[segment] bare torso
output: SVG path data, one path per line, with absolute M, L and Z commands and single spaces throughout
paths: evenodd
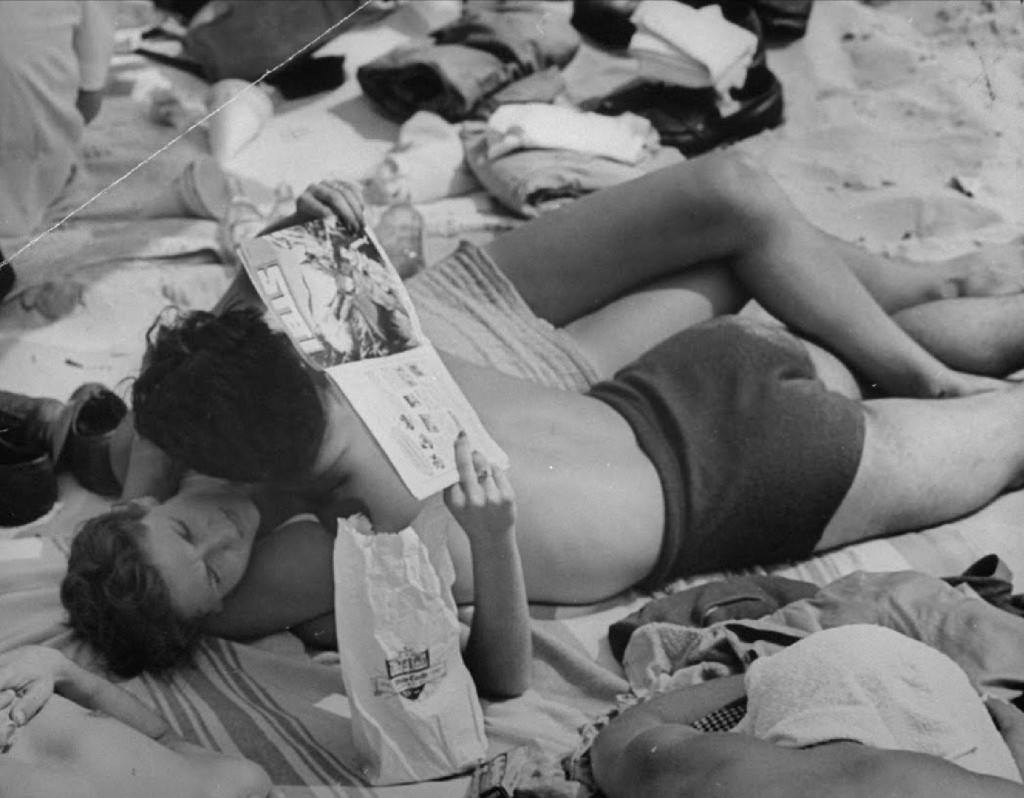
M 663 534 L 664 506 L 660 480 L 649 460 L 638 447 L 630 427 L 621 416 L 604 403 L 585 395 L 545 387 L 458 361 L 447 360 L 447 365 L 493 437 L 511 458 L 510 474 L 518 505 L 517 533 L 531 602 L 586 603 L 609 597 L 642 579 L 655 565 Z M 456 600 L 468 600 L 472 590 L 468 543 L 453 521 L 448 529 L 449 545 L 456 567 Z M 447 514 L 428 510 L 417 523 L 442 523 Z
M 511 458 L 510 476 L 517 500 L 517 537 L 522 556 L 528 595 L 531 602 L 588 603 L 607 598 L 635 584 L 653 570 L 662 540 L 664 512 L 660 479 L 624 419 L 607 405 L 586 395 L 550 388 L 447 357 L 445 363 L 491 434 Z M 445 534 L 456 569 L 455 597 L 460 603 L 472 600 L 472 571 L 468 541 L 437 495 L 423 504 L 413 498 L 351 406 L 328 387 L 328 432 L 313 472 L 318 476 L 309 488 L 326 503 L 327 515 L 339 515 L 354 497 L 364 503 L 378 529 L 396 531 L 411 523 L 422 534 Z

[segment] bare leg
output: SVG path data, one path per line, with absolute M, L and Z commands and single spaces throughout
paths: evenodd
M 748 294 L 733 277 L 729 269 L 717 263 L 705 263 L 694 266 L 679 274 L 639 288 L 565 325 L 563 329 L 575 338 L 602 377 L 609 377 L 624 365 L 631 362 L 653 346 L 685 328 L 724 314 L 735 313 L 742 309 Z
M 854 481 L 816 548 L 822 550 L 875 536 L 915 530 L 951 520 L 975 511 L 1020 481 L 1024 467 L 1024 386 L 1004 391 L 948 400 L 881 399 L 863 402 L 867 422 L 864 452 Z
M 733 306 L 736 297 L 750 298 L 758 281 L 748 274 L 743 261 L 755 260 L 766 239 L 786 238 L 786 245 L 802 247 L 799 253 L 782 252 L 795 261 L 802 257 L 838 261 L 858 278 L 887 311 L 955 295 L 952 275 L 966 272 L 967 265 L 918 264 L 904 259 L 879 256 L 813 228 L 773 180 L 733 153 L 720 151 L 597 193 L 501 236 L 487 246 L 489 251 L 537 314 L 561 327 L 630 293 L 703 270 L 705 275 L 692 287 L 695 293 L 714 296 L 714 308 L 726 295 L 723 285 L 715 284 L 707 276 L 718 271 L 735 271 L 726 307 Z
M 677 277 L 706 262 L 729 260 L 737 250 L 742 210 L 729 183 L 737 162 L 713 154 L 590 195 L 501 236 L 488 245 L 488 251 L 537 314 L 560 327 L 602 308 L 620 297 L 668 277 Z
M 710 155 L 595 194 L 500 237 L 487 249 L 536 313 L 554 324 L 567 327 L 604 374 L 614 370 L 674 332 L 719 313 L 733 311 L 751 296 L 784 322 L 829 346 L 860 372 L 893 394 L 936 395 L 948 389 L 950 370 L 909 337 L 883 310 L 948 295 L 947 277 L 903 263 L 887 265 L 899 279 L 888 276 L 872 257 L 829 237 L 807 222 L 774 182 L 729 152 Z
M 915 261 L 903 258 L 878 255 L 851 243 L 822 232 L 834 250 L 887 312 L 891 313 L 926 302 L 944 299 L 997 296 L 1024 292 L 1024 246 L 1020 241 L 989 247 L 944 261 Z
M 1024 367 L 1024 293 L 1006 296 L 944 300 L 922 304 L 902 310 L 894 314 L 894 318 L 900 326 L 927 349 L 948 365 L 962 371 L 1002 377 Z

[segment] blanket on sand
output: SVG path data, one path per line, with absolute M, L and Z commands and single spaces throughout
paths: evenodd
M 1016 0 L 988 3 L 903 1 L 867 4 L 845 0 L 816 4 L 806 37 L 768 54 L 770 64 L 786 88 L 786 124 L 737 145 L 765 166 L 812 221 L 835 235 L 879 251 L 920 258 L 956 256 L 984 244 L 1004 245 L 1007 259 L 1020 266 L 1024 192 L 1019 154 L 1024 148 L 1024 101 L 1019 77 L 1024 71 L 1024 12 Z M 209 151 L 202 130 L 194 130 L 17 258 L 19 287 L 0 309 L 0 388 L 64 398 L 83 381 L 97 380 L 124 390 L 139 364 L 145 330 L 163 307 L 210 308 L 232 278 L 234 268 L 223 263 L 216 222 L 167 213 L 168 189 L 189 162 Z M 290 796 L 396 795 L 402 796 L 460 795 L 466 780 L 375 790 L 360 784 L 345 756 L 351 751 L 340 678 L 332 662 L 311 658 L 289 634 L 244 644 L 206 640 L 196 666 L 165 681 L 142 676 L 126 686 L 162 712 L 177 730 L 194 741 L 257 759 Z M 531 741 L 553 763 L 574 745 L 578 725 L 609 708 L 629 684 L 607 647 L 607 626 L 650 597 L 629 593 L 594 607 L 533 607 L 534 687 L 521 699 L 484 706 L 492 751 Z M 235 172 L 272 189 L 282 183 L 293 193 L 327 175 L 357 179 L 369 173 L 391 146 L 398 127 L 377 115 L 351 79 L 333 92 L 281 105 L 258 138 L 227 164 Z M 29 528 L 3 531 L 0 549 L 0 651 L 25 642 L 50 642 L 88 663 L 90 655 L 66 635 L 57 593 L 68 541 L 80 521 L 108 505 L 64 477 L 55 511 Z M 985 553 L 997 552 L 1018 577 L 1024 573 L 1024 493 L 1012 493 L 968 519 L 920 533 L 866 543 L 773 571 L 822 585 L 853 571 L 916 570 L 935 575 L 958 573 Z M 85 198 L 170 141 L 173 132 L 153 124 L 133 90 L 156 68 L 138 58 L 118 58 L 103 113 L 86 135 Z M 515 223 L 478 195 L 425 205 L 428 262 L 448 253 L 462 237 L 482 240 Z M 377 23 L 344 32 L 322 51 L 345 55 L 350 70 L 421 32 L 426 24 L 409 4 Z M 187 75 L 159 70 L 183 90 L 198 94 L 203 87 Z M 537 778 L 550 789 L 571 790 L 552 766 Z M 583 71 L 600 54 L 585 46 L 569 68 Z

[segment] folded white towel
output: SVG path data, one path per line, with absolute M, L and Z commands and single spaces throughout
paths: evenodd
M 756 660 L 747 671 L 748 714 L 734 729 L 780 745 L 799 748 L 832 741 L 849 740 L 880 748 L 909 750 L 939 756 L 972 771 L 1021 782 L 1021 776 L 1009 750 L 965 672 L 945 654 L 888 628 L 858 623 L 817 632 L 774 655 Z
M 494 159 L 509 152 L 522 149 L 560 149 L 576 151 L 631 164 L 637 164 L 649 150 L 657 147 L 658 137 L 649 120 L 628 112 L 617 116 L 609 116 L 580 110 L 573 107 L 539 103 L 515 103 L 500 106 L 492 113 L 487 122 L 488 158 Z
M 642 0 L 630 18 L 637 29 L 630 41 L 629 51 L 638 61 L 641 75 L 693 88 L 713 87 L 720 93 L 743 85 L 758 42 L 755 34 L 725 19 L 718 4 L 696 9 L 683 3 L 660 0 Z

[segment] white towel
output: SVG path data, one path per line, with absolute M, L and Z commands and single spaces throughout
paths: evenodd
M 422 203 L 465 194 L 479 189 L 479 184 L 466 165 L 458 126 L 429 111 L 420 110 L 403 123 L 394 146 L 365 183 L 366 199 L 371 202 L 384 205 L 403 201 Z
M 629 51 L 638 61 L 641 75 L 692 88 L 713 87 L 722 95 L 731 88 L 743 86 L 758 43 L 756 35 L 724 18 L 718 5 L 709 5 L 697 10 L 683 3 L 660 0 L 642 0 L 630 18 L 637 29 L 630 40 Z
M 949 657 L 926 645 L 887 628 L 857 623 L 814 633 L 777 654 L 756 660 L 747 672 L 748 713 L 735 729 L 786 747 L 799 748 L 836 740 L 850 740 L 879 748 L 908 750 L 939 756 L 972 771 L 997 776 L 1020 783 L 1022 778 L 1009 750 L 965 672 Z
M 223 166 L 258 136 L 274 113 L 273 103 L 268 93 L 259 86 L 251 86 L 248 81 L 231 78 L 218 81 L 210 88 L 208 104 L 210 110 L 223 108 L 206 122 L 211 152 L 216 160 Z M 237 100 L 231 99 L 240 94 Z
M 657 148 L 658 137 L 649 120 L 628 112 L 617 116 L 609 116 L 580 110 L 573 107 L 539 103 L 513 103 L 499 106 L 487 120 L 488 158 L 492 160 L 510 152 L 522 149 L 560 149 L 576 151 L 631 164 L 637 164 L 649 150 Z

